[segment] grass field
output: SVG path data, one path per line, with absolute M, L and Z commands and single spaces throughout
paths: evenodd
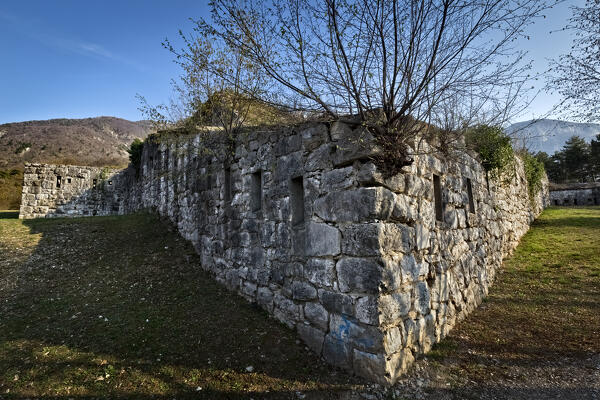
M 600 398 L 600 207 L 558 208 L 553 207 L 545 210 L 522 240 L 512 257 L 508 259 L 484 303 L 464 321 L 463 321 L 426 357 L 435 364 L 430 367 L 434 374 L 442 376 L 445 382 L 437 382 L 437 387 L 451 382 L 451 393 L 460 394 L 464 398 L 556 398 L 585 399 Z
M 35 220 L 0 219 L 0 380 L 0 398 L 27 398 L 36 397 L 69 398 L 114 397 L 133 398 L 239 398 L 259 393 L 259 398 L 287 398 L 299 391 L 305 395 L 317 392 L 334 394 L 339 390 L 349 390 L 357 380 L 327 366 L 298 342 L 294 333 L 236 295 L 228 292 L 198 267 L 199 259 L 190 245 L 153 216 L 141 214 L 133 216 Z
M 297 341 L 294 333 L 236 295 L 226 291 L 199 268 L 199 259 L 190 245 L 154 216 L 141 214 L 131 216 L 21 221 L 13 214 L 0 211 L 0 398 L 219 398 L 333 398 L 353 390 L 366 390 L 362 382 L 326 365 Z M 600 207 L 590 208 L 550 208 L 543 213 L 500 273 L 488 299 L 407 375 L 408 380 L 417 381 L 415 374 L 425 374 L 431 379 L 422 386 L 423 393 L 431 398 L 585 398 L 594 385 L 590 380 L 600 377 L 600 307 Z M 409 399 L 400 385 L 396 396 Z

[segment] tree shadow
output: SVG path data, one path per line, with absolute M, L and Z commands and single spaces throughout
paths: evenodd
M 265 312 L 215 282 L 213 277 L 200 267 L 200 259 L 191 245 L 155 216 L 146 213 L 122 217 L 28 220 L 23 222 L 33 234 L 41 234 L 41 239 L 26 261 L 19 264 L 16 281 L 0 301 L 0 364 L 6 372 L 0 375 L 0 390 L 11 386 L 13 395 L 20 393 L 25 397 L 38 397 L 43 394 L 23 385 L 30 380 L 37 387 L 83 387 L 95 397 L 162 397 L 245 398 L 260 393 L 259 398 L 284 398 L 297 390 L 333 398 L 362 381 L 327 365 L 297 340 L 295 333 L 268 316 Z M 52 398 L 74 397 L 58 390 Z M 20 377 L 14 383 L 8 379 L 14 375 Z M 196 387 L 203 387 L 203 393 L 197 393 Z M 110 377 L 96 380 L 108 373 Z

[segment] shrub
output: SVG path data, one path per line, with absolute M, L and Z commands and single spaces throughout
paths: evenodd
M 15 154 L 20 154 L 25 151 L 32 146 L 31 143 L 23 143 L 23 142 L 19 144 L 15 151 Z
M 511 139 L 503 131 L 500 127 L 482 125 L 471 129 L 466 132 L 466 140 L 467 146 L 475 151 L 479 154 L 482 164 L 485 170 L 499 176 L 509 173 L 514 171 L 514 152 L 511 143 Z
M 136 138 L 131 144 L 129 149 L 127 150 L 129 154 L 130 165 L 134 167 L 137 173 L 138 172 L 141 164 L 141 160 L 144 142 L 140 139 Z
M 534 156 L 527 152 L 525 152 L 522 156 L 526 178 L 528 183 L 528 187 L 530 199 L 533 200 L 535 196 L 540 190 L 542 186 L 542 180 L 545 174 L 545 170 L 543 162 L 539 160 Z

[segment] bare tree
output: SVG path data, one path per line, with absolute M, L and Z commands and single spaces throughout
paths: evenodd
M 515 41 L 524 33 L 524 29 L 537 15 L 560 0 L 283 0 L 274 2 L 269 0 L 211 0 L 212 21 L 199 21 L 199 25 L 221 38 L 232 47 L 237 48 L 258 65 L 269 79 L 269 101 L 306 112 L 321 113 L 332 118 L 353 115 L 370 129 L 388 150 L 402 147 L 402 140 L 433 125 L 441 128 L 438 132 L 447 133 L 476 124 L 502 124 L 518 111 L 528 78 L 529 63 L 524 62 L 524 54 L 515 48 Z
M 259 67 L 244 54 L 244 48 L 231 46 L 219 37 L 215 36 L 198 24 L 189 35 L 179 30 L 179 39 L 182 44 L 179 48 L 166 38 L 162 45 L 173 54 L 175 63 L 181 67 L 182 72 L 178 79 L 172 79 L 171 84 L 176 97 L 168 103 L 155 106 L 149 105 L 144 97 L 138 95 L 140 102 L 140 109 L 154 124 L 157 130 L 172 128 L 195 134 L 202 133 L 201 151 L 223 150 L 222 143 L 232 145 L 236 136 L 244 125 L 252 109 L 257 106 L 257 101 L 261 96 L 265 81 L 259 72 Z
M 573 14 L 565 30 L 571 31 L 575 36 L 571 52 L 562 56 L 552 64 L 554 74 L 549 82 L 550 89 L 557 89 L 564 98 L 569 111 L 568 117 L 590 121 L 600 121 L 600 0 L 586 0 L 584 7 L 572 6 Z

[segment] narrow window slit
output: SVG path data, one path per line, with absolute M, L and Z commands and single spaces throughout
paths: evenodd
M 442 198 L 440 178 L 439 176 L 434 174 L 433 177 L 434 190 L 435 212 L 436 216 L 436 220 L 443 221 L 443 211 Z
M 466 180 L 467 186 L 467 191 L 469 203 L 469 212 L 471 213 L 475 213 L 475 207 L 473 195 L 471 179 L 467 178 Z
M 231 167 L 226 167 L 224 173 L 224 201 L 226 206 L 229 206 L 231 202 L 232 198 L 231 181 Z
M 290 198 L 292 217 L 292 226 L 298 226 L 304 223 L 305 216 L 304 211 L 304 196 L 303 177 L 297 177 L 290 180 Z
M 262 210 L 262 171 L 257 171 L 252 174 L 251 183 L 251 207 L 252 211 L 256 212 Z
M 61 176 L 57 176 L 57 178 L 56 187 L 59 188 L 61 187 L 62 179 L 62 177 Z

